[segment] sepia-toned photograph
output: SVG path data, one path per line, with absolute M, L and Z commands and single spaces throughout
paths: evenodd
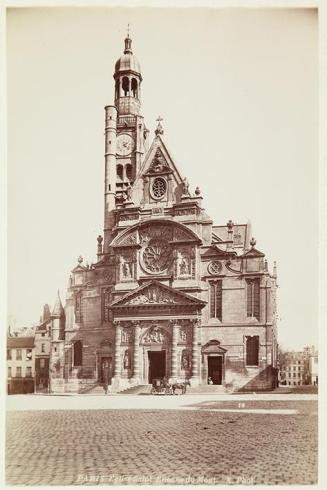
M 318 47 L 318 8 L 244 8 L 147 6 L 133 8 L 122 2 L 120 6 L 7 7 L 6 11 L 7 157 L 7 295 L 5 335 L 5 482 L 7 486 L 120 485 L 318 485 Z

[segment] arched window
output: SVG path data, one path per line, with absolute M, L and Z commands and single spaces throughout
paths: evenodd
M 132 78 L 131 84 L 131 88 L 133 95 L 133 97 L 138 98 L 138 94 L 137 90 L 138 86 L 137 80 L 134 78 Z
M 124 92 L 124 96 L 130 95 L 129 94 L 129 81 L 128 77 L 123 77 L 122 82 L 122 87 Z
M 247 337 L 246 338 L 246 365 L 251 366 L 257 366 L 259 362 L 259 336 L 249 336 Z
M 127 164 L 126 167 L 126 176 L 128 180 L 132 180 L 132 166 L 129 164 Z
M 117 177 L 121 180 L 123 180 L 123 166 L 121 165 L 117 165 Z
M 74 352 L 73 350 L 74 357 L 73 355 L 74 365 L 75 367 L 80 366 L 82 366 L 82 359 L 83 355 L 82 350 L 83 349 L 81 341 L 76 341 L 74 344 Z
M 119 96 L 119 80 L 117 79 L 115 83 L 115 98 L 117 99 Z

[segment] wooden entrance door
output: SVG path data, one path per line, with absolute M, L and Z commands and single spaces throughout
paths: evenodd
M 103 383 L 108 382 L 106 383 L 111 384 L 112 372 L 112 358 L 110 357 L 102 357 L 101 360 L 101 371 L 100 382 Z
M 148 351 L 149 369 L 148 382 L 152 385 L 152 380 L 158 378 L 164 378 L 166 375 L 166 351 Z
M 208 378 L 211 378 L 212 382 L 212 384 L 217 385 L 221 385 L 222 383 L 222 356 L 208 356 Z

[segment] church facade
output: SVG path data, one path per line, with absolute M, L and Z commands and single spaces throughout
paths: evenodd
M 149 133 L 141 113 L 141 90 L 142 78 L 140 66 L 132 51 L 132 40 L 127 36 L 124 52 L 115 65 L 115 103 L 105 108 L 104 231 L 97 239 L 97 261 L 89 267 L 80 257 L 71 274 L 64 308 L 59 298 L 51 315 L 50 388 L 51 392 L 84 392 L 96 385 L 108 382 L 114 392 L 138 385 L 148 385 L 154 378 L 189 379 L 192 386 L 209 384 L 220 385 L 221 391 L 268 390 L 275 386 L 277 371 L 276 268 L 270 273 L 265 255 L 256 248 L 256 241 L 252 238 L 250 223 L 215 225 L 203 208 L 200 190 L 190 191 L 187 180 L 181 176 L 165 145 L 160 117 L 154 139 L 149 145 Z

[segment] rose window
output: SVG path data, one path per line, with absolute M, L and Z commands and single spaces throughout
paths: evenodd
M 220 274 L 221 270 L 222 270 L 222 266 L 220 262 L 216 261 L 213 261 L 209 264 L 208 269 L 208 270 L 210 274 L 215 275 Z
M 148 245 L 145 249 L 143 253 L 143 260 L 145 268 L 149 271 L 153 273 L 159 273 L 167 269 L 171 259 L 172 255 L 171 247 L 169 245 L 165 240 L 157 239 L 151 239 Z
M 162 178 L 159 177 L 155 179 L 152 185 L 152 189 L 153 197 L 157 198 L 158 199 L 162 198 L 166 192 L 166 188 L 167 186 L 166 181 Z

